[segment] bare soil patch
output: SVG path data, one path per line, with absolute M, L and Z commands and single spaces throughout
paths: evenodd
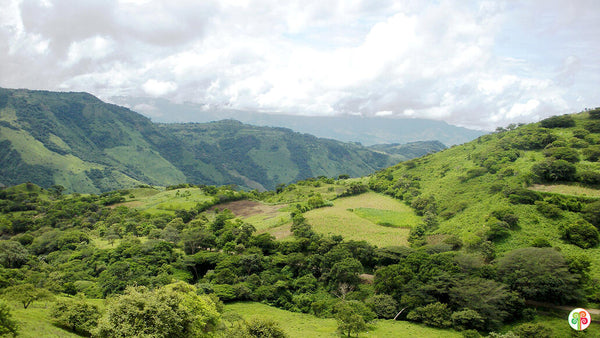
M 226 209 L 230 210 L 232 213 L 238 217 L 247 217 L 259 214 L 271 214 L 274 216 L 277 214 L 278 210 L 282 208 L 282 206 L 276 206 L 266 205 L 259 202 L 246 200 L 241 200 L 220 204 L 212 207 L 208 210 L 213 211 L 217 208 L 221 210 Z

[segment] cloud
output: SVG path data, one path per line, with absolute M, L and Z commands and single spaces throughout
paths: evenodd
M 151 79 L 144 83 L 142 87 L 144 91 L 148 94 L 152 96 L 162 96 L 177 90 L 177 84 L 173 82 L 167 81 L 162 81 Z
M 357 0 L 336 2 L 248 0 L 178 1 L 110 0 L 75 1 L 59 0 L 15 0 L 9 2 L 0 15 L 0 86 L 87 91 L 106 99 L 112 96 L 147 96 L 243 109 L 311 115 L 360 114 L 433 118 L 464 126 L 490 129 L 513 122 L 530 122 L 549 115 L 574 111 L 597 105 L 597 85 L 600 81 L 600 37 L 600 2 L 579 0 L 569 2 L 540 0 L 524 2 L 500 1 L 377 1 Z

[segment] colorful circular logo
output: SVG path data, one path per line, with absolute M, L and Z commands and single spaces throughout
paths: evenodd
M 586 329 L 591 323 L 591 317 L 588 311 L 582 308 L 578 308 L 571 311 L 569 315 L 568 320 L 570 325 L 574 330 L 581 331 Z

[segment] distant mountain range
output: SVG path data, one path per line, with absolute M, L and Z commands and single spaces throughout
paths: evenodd
M 112 97 L 111 101 L 130 108 L 147 116 L 156 122 L 206 122 L 225 119 L 235 119 L 248 124 L 257 125 L 289 128 L 299 132 L 307 133 L 320 137 L 330 138 L 346 142 L 358 142 L 367 146 L 376 144 L 391 143 L 401 144 L 417 141 L 437 140 L 446 145 L 453 145 L 468 142 L 487 132 L 454 126 L 442 121 L 412 118 L 372 117 L 348 116 L 308 116 L 273 114 L 218 108 L 198 104 L 186 103 L 177 104 L 164 99 L 121 97 Z
M 166 186 L 183 182 L 212 185 L 235 184 L 248 189 L 272 189 L 278 184 L 319 176 L 335 177 L 341 174 L 362 176 L 415 156 L 401 153 L 388 154 L 386 149 L 370 149 L 361 145 L 320 138 L 283 128 L 257 127 L 230 120 L 209 123 L 159 124 L 127 108 L 106 103 L 87 93 L 65 93 L 41 91 L 0 89 L 0 184 L 11 185 L 29 181 L 46 188 L 54 184 L 63 185 L 68 191 L 95 193 L 143 184 Z M 436 151 L 429 143 L 423 143 L 424 152 Z

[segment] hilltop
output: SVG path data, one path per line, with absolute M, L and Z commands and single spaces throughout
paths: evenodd
M 277 184 L 286 184 L 306 178 L 320 176 L 334 177 L 343 174 L 355 177 L 368 174 L 411 156 L 411 154 L 388 154 L 351 143 L 346 143 L 295 132 L 289 129 L 251 126 L 232 120 L 226 120 L 208 123 L 158 124 L 143 116 L 126 108 L 106 103 L 87 93 L 64 93 L 39 91 L 0 89 L 0 184 L 11 185 L 30 181 L 47 188 L 53 185 L 62 185 L 68 192 L 98 193 L 142 184 L 164 186 L 185 182 L 212 185 L 236 184 L 244 189 L 273 190 Z

